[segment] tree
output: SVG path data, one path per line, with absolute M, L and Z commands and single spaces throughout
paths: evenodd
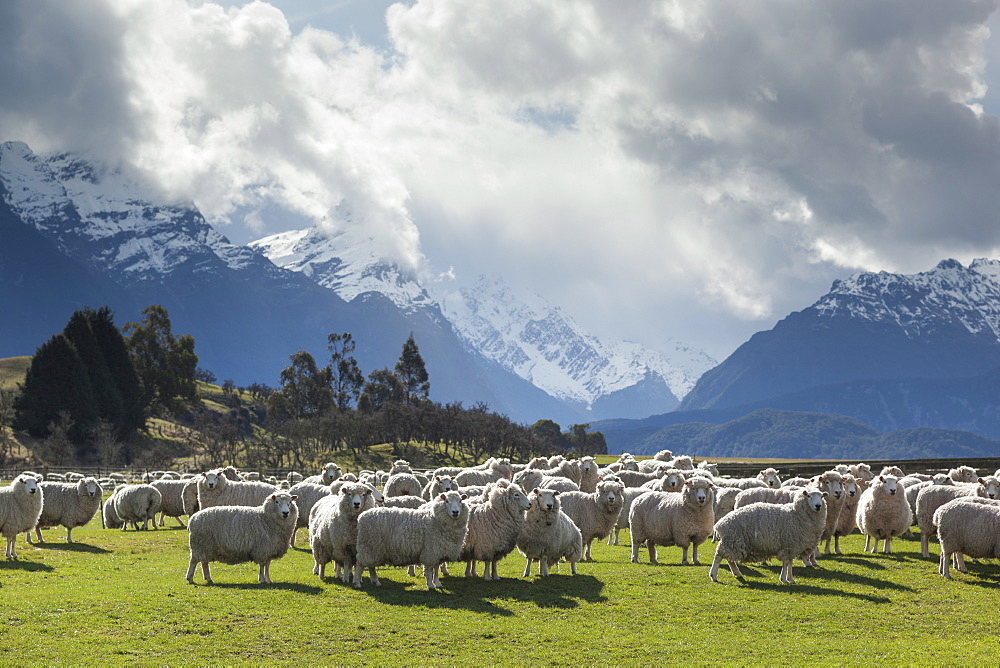
M 570 449 L 570 444 L 565 434 L 562 433 L 560 425 L 549 419 L 542 419 L 533 424 L 530 428 L 531 434 L 536 440 L 540 442 L 540 451 L 547 454 L 562 452 Z
M 334 400 L 338 408 L 342 411 L 349 409 L 352 402 L 356 402 L 364 385 L 364 377 L 356 360 L 352 355 L 356 347 L 351 334 L 347 333 L 339 334 L 331 333 L 328 337 L 328 348 L 331 352 L 332 386 Z
M 601 454 L 607 454 L 607 447 L 605 438 L 602 432 L 599 431 L 591 433 L 586 432 L 590 426 L 588 422 L 583 424 L 575 424 L 570 426 L 567 438 L 578 456 Z
M 406 399 L 406 389 L 401 379 L 394 373 L 387 368 L 372 371 L 365 385 L 362 395 L 359 399 L 359 410 L 368 413 L 376 412 L 382 410 L 387 406 L 394 403 L 404 403 Z
M 141 311 L 144 318 L 141 323 L 128 323 L 125 327 L 128 337 L 128 347 L 139 381 L 142 404 L 150 409 L 151 413 L 165 412 L 180 413 L 189 405 L 197 401 L 197 388 L 195 380 L 198 359 L 194 351 L 195 340 L 189 335 L 173 336 L 171 323 L 166 309 L 158 305 L 152 305 Z
M 415 404 L 428 399 L 430 386 L 428 373 L 412 333 L 403 346 L 401 356 L 395 367 L 395 371 L 404 389 L 404 401 L 408 404 Z
M 19 395 L 15 401 L 14 429 L 26 431 L 35 438 L 44 438 L 50 435 L 52 426 L 62 411 L 66 413 L 73 426 L 67 430 L 68 437 L 75 443 L 83 443 L 99 414 L 87 371 L 75 348 L 64 334 L 56 334 L 37 349 L 28 370 Z
M 74 455 L 74 443 L 69 434 L 74 430 L 73 420 L 68 411 L 62 410 L 48 426 L 49 434 L 45 440 L 44 449 L 46 456 L 54 465 L 66 465 Z
M 312 355 L 306 351 L 299 351 L 290 356 L 291 364 L 280 373 L 281 391 L 287 401 L 287 408 L 291 416 L 297 420 L 321 415 L 333 406 L 333 392 L 331 388 L 331 367 L 318 368 Z
M 121 444 L 117 439 L 116 429 L 107 419 L 99 418 L 93 430 L 92 437 L 99 461 L 104 466 L 111 466 L 119 462 L 122 452 L 122 448 Z
M 141 401 L 139 381 L 135 368 L 130 357 L 124 336 L 115 324 L 111 309 L 106 306 L 94 311 L 87 311 L 89 322 L 118 395 L 121 402 L 121 412 L 118 419 L 114 424 L 117 438 L 121 441 L 127 440 L 137 432 L 145 427 L 146 407 Z

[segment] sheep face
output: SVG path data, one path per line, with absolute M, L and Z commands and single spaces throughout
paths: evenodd
M 941 473 L 937 473 L 932 478 L 932 484 L 937 485 L 941 485 L 954 486 L 954 480 L 947 474 Z
M 663 489 L 666 491 L 680 492 L 685 483 L 686 479 L 680 471 L 676 470 L 668 471 L 664 476 Z
M 892 475 L 880 475 L 877 479 L 881 488 L 883 493 L 891 496 L 896 494 L 900 488 L 897 477 Z
M 362 485 L 353 485 L 349 486 L 345 486 L 341 488 L 341 494 L 350 497 L 350 505 L 356 510 L 360 510 L 363 506 L 365 502 L 365 498 L 371 496 L 371 490 Z
M 514 504 L 514 507 L 522 511 L 526 511 L 531 508 L 531 501 L 519 488 L 512 486 L 507 488 L 506 495 L 509 500 Z
M 38 480 L 32 476 L 20 475 L 15 481 L 16 484 L 22 485 L 27 493 L 34 494 L 38 491 Z
M 848 474 L 842 478 L 844 494 L 848 497 L 853 497 L 857 495 L 859 491 L 859 487 L 857 482 L 854 477 Z
M 288 518 L 291 514 L 293 506 L 293 502 L 297 499 L 297 495 L 290 495 L 286 493 L 274 493 L 266 500 L 267 511 L 284 519 Z
M 595 469 L 596 465 L 595 460 L 591 457 L 587 456 L 580 460 L 580 464 L 582 472 L 588 473 Z
M 993 499 L 1000 497 L 1000 480 L 992 476 L 988 478 L 979 478 L 978 482 L 981 488 L 982 493 L 986 498 Z
M 557 502 L 558 491 L 545 489 L 535 488 L 531 493 L 540 509 L 546 512 L 552 512 L 558 509 L 558 500 Z
M 79 481 L 78 486 L 78 495 L 82 497 L 86 496 L 89 497 L 93 497 L 100 494 L 102 491 L 96 479 L 91 477 L 87 477 Z
M 826 503 L 824 499 L 827 495 L 827 493 L 814 488 L 812 489 L 804 489 L 801 494 L 807 498 L 807 504 L 810 510 L 817 513 L 821 511 Z
M 712 482 L 704 478 L 696 477 L 688 480 L 684 484 L 684 489 L 685 499 L 687 503 L 692 503 L 698 506 L 703 506 L 707 503 L 711 505 L 714 495 L 712 492 L 714 486 Z
M 775 489 L 781 487 L 781 481 L 777 471 L 771 467 L 760 472 L 757 477 L 765 483 L 770 488 Z
M 843 495 L 843 489 L 842 478 L 840 474 L 836 472 L 830 471 L 817 478 L 817 486 L 826 491 L 836 499 L 840 499 Z
M 457 491 L 457 487 L 454 482 L 453 478 L 450 476 L 439 476 L 435 478 L 440 488 L 443 492 L 453 491 Z
M 208 489 L 215 489 L 220 483 L 220 479 L 224 478 L 220 470 L 212 470 L 204 473 L 205 484 Z
M 597 486 L 596 493 L 599 503 L 607 513 L 618 513 L 621 509 L 623 501 L 623 491 L 624 487 L 620 483 L 612 481 L 601 481 Z
M 467 506 L 462 502 L 469 497 L 456 492 L 448 492 L 440 495 L 439 498 L 444 506 L 444 513 L 448 516 L 454 519 L 462 517 L 463 511 L 467 513 Z

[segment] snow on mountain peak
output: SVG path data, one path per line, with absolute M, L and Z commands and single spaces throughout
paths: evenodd
M 942 260 L 933 270 L 908 275 L 883 272 L 862 272 L 834 282 L 831 291 L 812 306 L 822 317 L 845 317 L 882 323 L 893 323 L 903 329 L 907 336 L 915 338 L 931 330 L 958 324 L 974 334 L 983 334 L 1000 339 L 1000 261 L 985 259 L 977 259 L 967 268 L 955 259 Z

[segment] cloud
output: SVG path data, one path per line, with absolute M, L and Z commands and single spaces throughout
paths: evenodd
M 9 46 L 0 57 L 0 85 L 19 94 L 0 98 L 0 136 L 28 141 L 36 150 L 83 149 L 139 167 L 174 197 L 194 200 L 210 217 L 247 226 L 227 230 L 235 239 L 279 231 L 292 217 L 370 237 L 381 252 L 430 277 L 452 270 L 460 282 L 488 272 L 537 289 L 597 332 L 654 344 L 672 335 L 723 356 L 755 330 L 821 296 L 833 279 L 859 269 L 923 271 L 947 255 L 966 260 L 1000 247 L 997 182 L 1000 130 L 997 117 L 977 106 L 987 93 L 983 78 L 997 1 L 984 0 L 694 1 L 531 0 L 399 3 L 385 11 L 386 41 L 375 46 L 313 27 L 293 28 L 280 9 L 262 2 L 228 6 L 178 0 L 94 0 L 85 10 L 74 3 L 34 0 L 0 7 L 0 35 Z M 387 2 L 366 5 L 380 16 Z

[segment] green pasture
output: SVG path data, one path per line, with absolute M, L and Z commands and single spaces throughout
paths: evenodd
M 162 530 L 143 532 L 104 530 L 98 519 L 74 532 L 75 544 L 66 545 L 64 528 L 45 530 L 46 543 L 31 547 L 18 537 L 18 560 L 0 562 L 0 644 L 6 664 L 204 664 L 529 665 L 651 665 L 669 662 L 741 664 L 792 663 L 994 664 L 1000 647 L 1000 632 L 995 613 L 1000 584 L 1000 566 L 970 563 L 970 573 L 949 582 L 936 575 L 936 560 L 921 559 L 917 539 L 896 540 L 896 555 L 865 555 L 857 533 L 843 541 L 846 555 L 821 559 L 821 569 L 795 568 L 796 585 L 778 584 L 778 565 L 744 567 L 745 583 L 737 582 L 724 566 L 717 585 L 706 575 L 715 548 L 703 545 L 700 566 L 680 566 L 678 548 L 660 548 L 660 566 L 630 564 L 627 531 L 621 546 L 595 545 L 593 563 L 581 563 L 574 577 L 565 564 L 547 578 L 521 578 L 524 560 L 516 553 L 501 562 L 501 583 L 464 578 L 462 565 L 454 566 L 441 591 L 427 592 L 422 577 L 408 578 L 405 569 L 381 568 L 382 587 L 356 590 L 330 578 L 323 583 L 311 573 L 312 564 L 304 529 L 297 548 L 271 566 L 273 585 L 257 585 L 257 566 L 213 564 L 214 586 L 186 583 L 187 535 L 172 519 Z

